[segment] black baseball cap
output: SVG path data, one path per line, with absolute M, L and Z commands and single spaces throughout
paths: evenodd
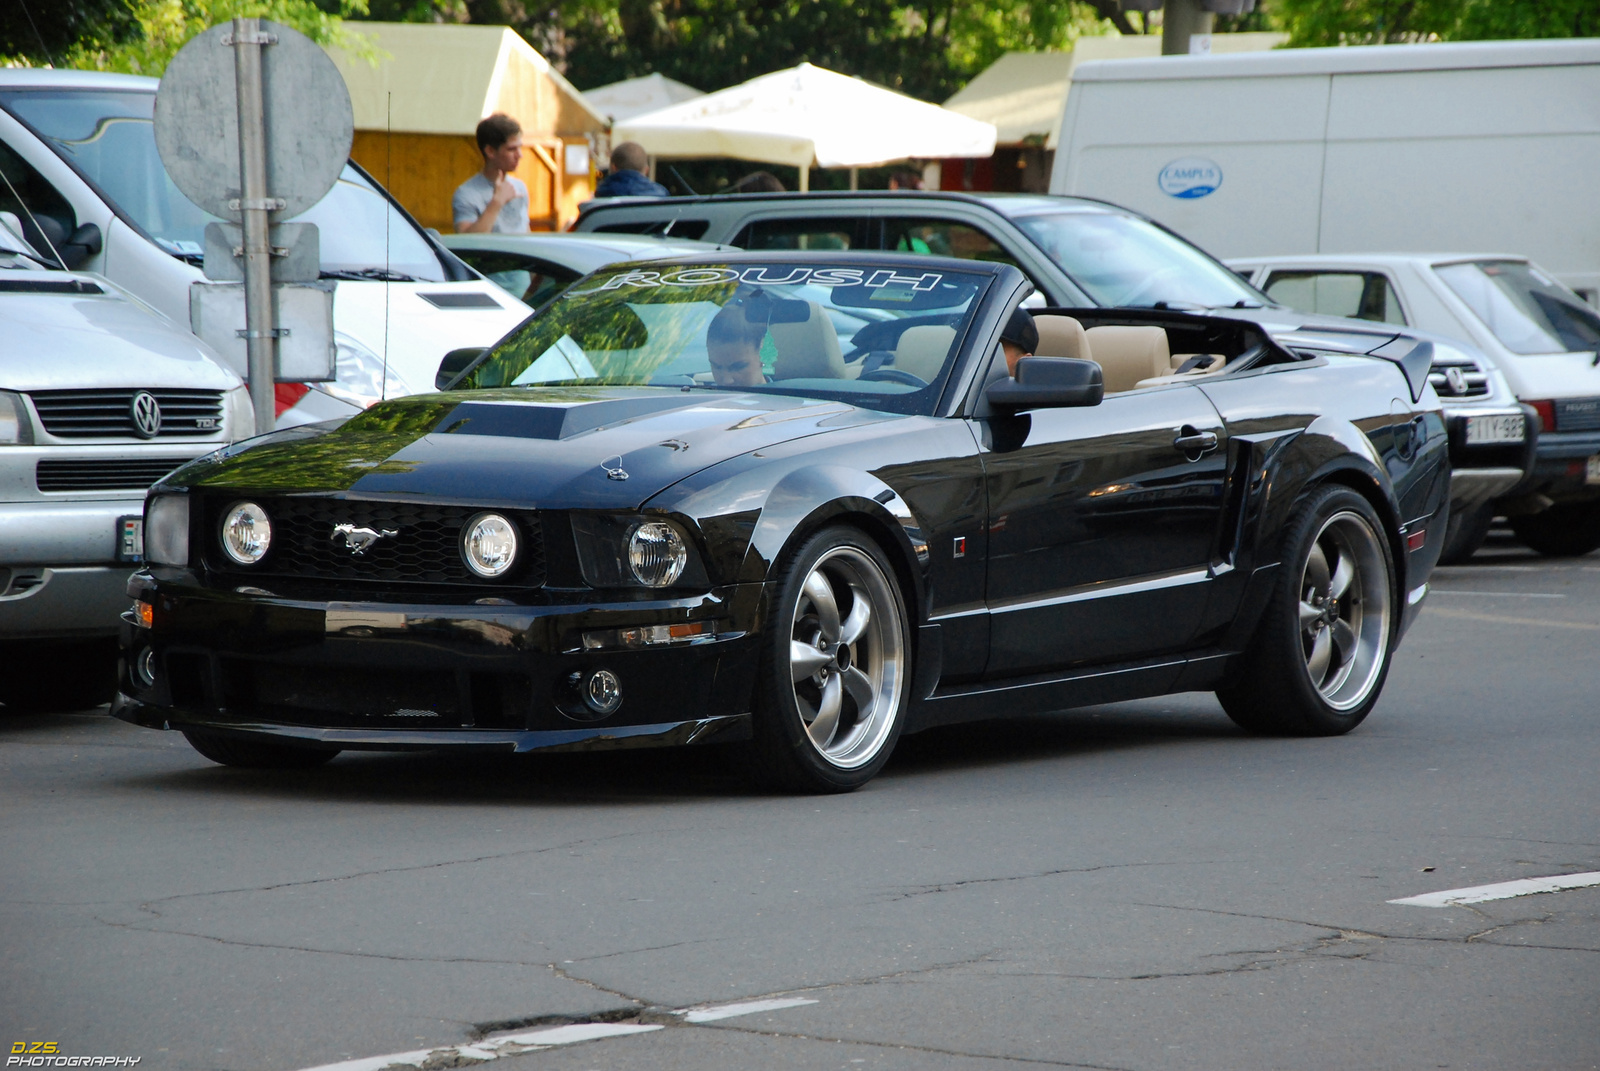
M 1018 307 L 1012 314 L 1001 333 L 1001 339 L 1022 348 L 1025 353 L 1032 354 L 1036 351 L 1039 341 L 1039 333 L 1032 316 L 1025 309 Z

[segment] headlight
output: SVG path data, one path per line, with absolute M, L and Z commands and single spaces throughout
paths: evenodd
M 252 502 L 239 502 L 230 507 L 225 514 L 221 526 L 221 544 L 227 556 L 237 563 L 243 565 L 252 565 L 260 561 L 269 550 L 271 539 L 271 524 L 264 510 Z
M 687 549 L 682 538 L 672 526 L 664 522 L 652 521 L 637 525 L 630 534 L 628 542 L 628 565 L 633 576 L 639 583 L 649 587 L 667 587 L 674 583 L 682 573 L 687 562 Z
M 638 587 L 663 588 L 679 585 L 700 587 L 709 583 L 699 557 L 677 524 L 648 515 L 612 515 L 575 511 L 570 516 L 584 582 L 595 588 Z
M 152 564 L 183 566 L 189 563 L 189 500 L 186 494 L 160 494 L 151 497 L 146 505 L 144 527 L 144 552 L 146 561 Z
M 228 441 L 233 442 L 253 437 L 256 433 L 253 405 L 247 388 L 240 386 L 225 393 L 224 411 L 225 431 Z
M 509 519 L 495 513 L 482 513 L 471 518 L 463 528 L 461 547 L 462 556 L 469 569 L 478 576 L 489 579 L 500 577 L 509 571 L 515 563 L 518 549 L 517 528 Z
M 335 398 L 364 409 L 384 399 L 409 395 L 414 391 L 395 370 L 391 361 L 387 366 L 382 357 L 349 335 L 336 332 L 336 380 L 312 384 L 314 388 Z
M 33 443 L 33 431 L 26 404 L 20 394 L 0 390 L 0 445 L 27 445 Z

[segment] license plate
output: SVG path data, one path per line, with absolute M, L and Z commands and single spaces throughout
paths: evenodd
M 1524 441 L 1526 434 L 1525 419 L 1522 414 L 1472 416 L 1468 418 L 1466 429 L 1466 441 L 1468 445 L 1520 442 Z
M 119 518 L 118 529 L 117 561 L 136 562 L 142 561 L 143 549 L 142 517 L 137 516 Z
M 1586 475 L 1585 482 L 1588 484 L 1600 484 L 1600 455 L 1592 455 L 1587 458 L 1586 467 Z

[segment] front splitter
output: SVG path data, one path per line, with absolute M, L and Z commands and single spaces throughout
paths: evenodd
M 178 730 L 195 729 L 227 735 L 240 735 L 255 739 L 268 737 L 279 743 L 344 750 L 394 751 L 473 750 L 520 753 L 535 752 L 583 752 L 733 742 L 751 739 L 751 716 L 741 714 L 641 725 L 529 731 L 476 729 L 423 730 L 336 728 L 219 719 L 151 706 L 120 693 L 110 712 L 119 719 L 147 728 Z

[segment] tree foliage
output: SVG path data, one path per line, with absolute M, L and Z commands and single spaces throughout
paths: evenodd
M 1291 35 L 1290 46 L 1322 46 L 1411 42 L 1435 40 L 1488 40 L 1588 36 L 1600 35 L 1600 3 L 1595 0 L 1275 0 L 1271 7 Z
M 53 39 L 44 32 L 24 35 L 12 26 L 18 11 L 11 12 L 0 26 L 8 53 L 27 63 L 158 76 L 185 42 L 212 26 L 236 17 L 263 17 L 297 29 L 319 43 L 341 45 L 363 51 L 361 42 L 343 27 L 343 18 L 367 14 L 367 0 L 332 0 L 320 6 L 313 0 L 10 0 L 22 14 L 40 18 L 35 8 L 50 7 Z M 70 17 L 57 23 L 57 2 Z

